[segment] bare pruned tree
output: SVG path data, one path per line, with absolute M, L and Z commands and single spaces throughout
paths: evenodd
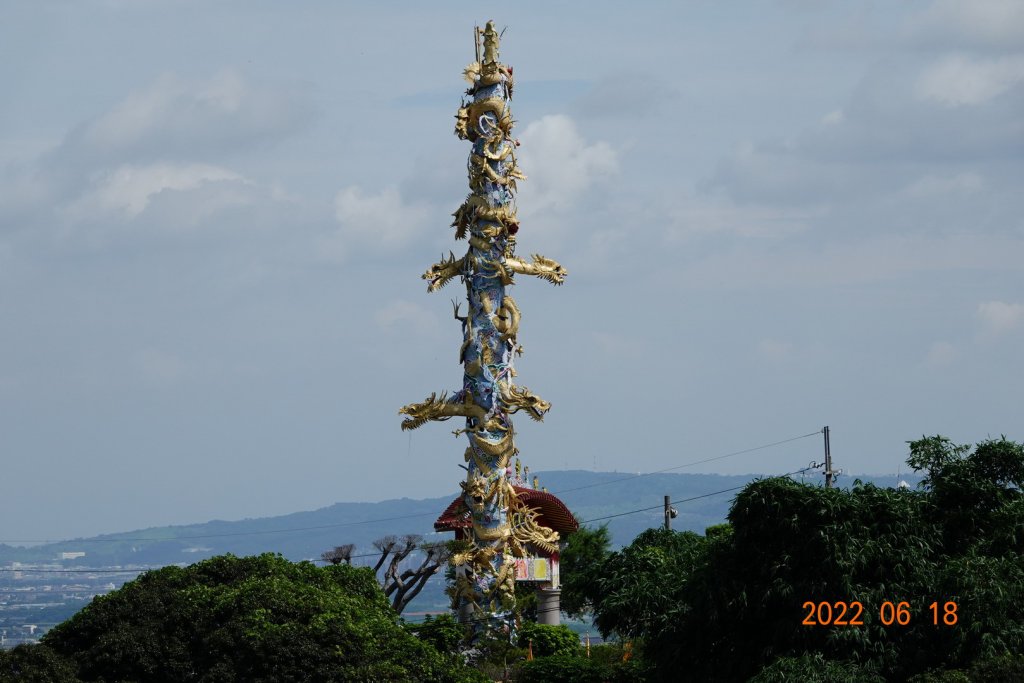
M 448 544 L 444 542 L 423 543 L 421 536 L 408 535 L 403 538 L 401 545 L 397 550 L 393 549 L 391 559 L 381 581 L 385 594 L 392 599 L 392 606 L 400 615 L 405 608 L 421 591 L 428 580 L 446 566 L 451 554 Z M 412 551 L 418 549 L 424 556 L 418 566 L 400 571 L 399 565 Z
M 355 544 L 344 544 L 322 553 L 321 559 L 333 565 L 337 565 L 342 563 L 351 564 L 351 560 L 352 554 L 355 548 Z
M 373 542 L 374 546 L 381 554 L 373 568 L 375 573 L 379 571 L 389 555 L 395 548 L 399 542 L 397 537 L 393 535 L 387 535 Z M 411 550 L 410 548 L 401 559 L 403 559 Z M 407 540 L 413 536 L 406 536 Z M 422 539 L 416 535 L 415 539 Z
M 451 555 L 450 542 L 424 542 L 421 535 L 408 534 L 401 537 L 389 535 L 376 540 L 373 545 L 380 554 L 372 568 L 385 594 L 390 600 L 395 611 L 400 614 L 421 591 L 429 579 L 447 565 Z M 354 547 L 352 543 L 321 554 L 324 560 L 336 565 L 342 561 L 349 563 Z M 417 551 L 423 555 L 418 565 L 402 569 L 402 563 Z

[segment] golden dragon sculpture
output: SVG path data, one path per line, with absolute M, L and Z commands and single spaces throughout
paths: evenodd
M 462 387 L 451 395 L 433 392 L 426 400 L 401 407 L 402 430 L 416 429 L 427 422 L 465 418 L 465 428 L 454 432 L 467 435 L 469 444 L 465 451 L 467 475 L 462 487 L 460 513 L 471 518 L 468 549 L 452 558 L 457 573 L 452 598 L 457 608 L 470 610 L 484 621 L 504 622 L 514 604 L 515 558 L 534 552 L 555 553 L 558 549 L 558 534 L 540 524 L 538 512 L 524 505 L 510 481 L 510 459 L 517 454 L 511 416 L 522 411 L 539 422 L 552 406 L 525 387 L 514 386 L 513 358 L 523 352 L 518 340 L 522 311 L 506 290 L 518 275 L 536 277 L 558 286 L 564 283 L 568 272 L 556 260 L 534 253 L 528 261 L 515 255 L 519 228 L 514 199 L 518 182 L 526 179 L 515 156 L 519 142 L 512 137 L 513 120 L 509 103 L 513 89 L 512 68 L 499 62 L 499 35 L 491 21 L 482 31 L 477 29 L 477 60 L 463 71 L 471 86 L 455 117 L 455 134 L 472 144 L 467 165 L 470 193 L 452 215 L 456 239 L 468 241 L 466 254 L 458 257 L 451 251 L 421 274 L 429 292 L 438 291 L 458 277 L 466 285 L 468 310 L 461 316 L 459 303 L 453 301 L 454 315 L 462 327 L 463 338 L 458 357 L 463 368 Z

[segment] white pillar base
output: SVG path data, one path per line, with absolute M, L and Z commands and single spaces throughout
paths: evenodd
M 538 604 L 537 611 L 537 623 L 547 625 L 560 625 L 560 596 L 561 590 L 558 588 L 539 588 L 537 591 Z

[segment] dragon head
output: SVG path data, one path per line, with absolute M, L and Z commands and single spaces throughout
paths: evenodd
M 566 269 L 555 260 L 535 253 L 532 257 L 534 265 L 538 267 L 539 271 L 538 276 L 556 285 L 560 285 L 564 283 L 567 275 Z
M 488 491 L 488 483 L 485 477 L 474 475 L 459 484 L 463 491 L 463 498 L 466 505 L 473 513 L 481 513 L 485 510 Z
M 534 395 L 530 395 L 532 400 L 525 405 L 524 408 L 532 419 L 539 421 L 543 419 L 544 415 L 551 409 L 551 403 L 540 398 Z
M 443 287 L 455 277 L 462 273 L 463 265 L 463 259 L 457 259 L 451 251 L 448 258 L 443 258 L 428 268 L 421 278 L 428 281 L 428 291 L 433 292 Z
M 551 408 L 551 403 L 530 392 L 526 387 L 520 387 L 509 384 L 505 384 L 502 388 L 502 400 L 508 412 L 514 413 L 524 409 L 533 420 L 542 421 L 544 416 Z

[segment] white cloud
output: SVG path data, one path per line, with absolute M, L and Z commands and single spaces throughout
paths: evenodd
M 17 221 L 10 217 L 47 205 L 50 198 L 50 187 L 46 180 L 35 173 L 18 169 L 3 173 L 4 169 L 0 169 L 0 219 L 0 233 L 16 227 Z
M 692 237 L 725 234 L 742 237 L 779 238 L 790 236 L 806 230 L 815 218 L 821 214 L 819 209 L 763 206 L 740 206 L 718 199 L 708 199 L 677 196 L 665 211 L 668 219 L 665 223 L 666 238 L 671 242 L 682 241 Z
M 913 33 L 932 42 L 956 43 L 985 48 L 995 48 L 1004 47 L 1019 48 L 1024 40 L 1024 5 L 1018 0 L 938 0 L 912 19 Z
M 1024 55 L 1007 56 L 991 59 L 972 58 L 964 55 L 953 55 L 943 59 L 924 71 L 916 83 L 915 90 L 919 98 L 937 102 L 947 107 L 971 106 L 983 104 L 1006 92 L 1024 81 Z
M 709 179 L 700 183 L 702 190 L 724 190 L 736 203 L 759 205 L 800 205 L 817 209 L 849 193 L 855 175 L 859 169 L 848 164 L 823 163 L 815 157 L 817 143 L 791 141 L 757 144 L 739 144 L 732 153 L 722 159 Z M 830 134 L 826 139 L 831 140 L 844 136 L 844 126 L 838 124 L 820 128 Z
M 838 109 L 830 112 L 821 119 L 821 125 L 837 125 L 842 123 L 845 119 L 845 115 L 842 109 Z
M 1014 303 L 1008 303 L 1000 301 L 990 301 L 979 304 L 977 312 L 988 332 L 998 334 L 1006 332 L 1020 325 L 1024 320 L 1024 304 Z
M 909 215 L 909 209 L 898 204 L 909 195 L 941 199 L 945 204 L 958 204 L 967 195 L 999 212 L 1018 203 L 1020 193 L 1003 186 L 1001 179 L 1013 174 L 984 172 L 991 161 L 1019 160 L 1023 140 L 1019 102 L 1024 90 L 1024 57 L 993 59 L 957 58 L 965 73 L 947 78 L 939 71 L 954 70 L 950 61 L 925 79 L 915 59 L 897 60 L 893 66 L 870 68 L 842 108 L 843 115 L 811 123 L 798 132 L 740 146 L 723 158 L 701 188 L 723 191 L 738 204 L 817 207 L 859 215 L 856 222 L 868 230 L 895 216 Z M 950 224 L 963 218 L 958 212 L 944 212 L 906 221 L 908 225 Z M 1017 87 L 998 98 L 997 91 L 1016 79 Z M 987 106 L 953 106 L 957 103 L 984 102 Z M 929 205 L 913 208 L 928 213 Z
M 290 133 L 306 122 L 312 114 L 310 99 L 304 89 L 298 85 L 270 86 L 251 83 L 235 70 L 224 70 L 204 81 L 189 81 L 172 74 L 164 74 L 147 86 L 131 93 L 103 115 L 72 132 L 62 146 L 61 155 L 88 159 L 114 157 L 119 159 L 143 157 L 209 156 L 213 152 L 228 149 L 249 149 L 253 145 Z
M 958 355 L 956 347 L 951 343 L 944 341 L 937 341 L 930 346 L 926 354 L 925 361 L 927 365 L 934 367 L 944 367 L 949 365 L 955 360 Z
M 651 116 L 662 110 L 680 95 L 676 87 L 665 79 L 648 73 L 632 72 L 605 76 L 594 84 L 590 89 L 574 102 L 573 111 L 578 113 L 581 118 L 623 118 L 633 121 Z
M 968 270 L 996 270 L 1016 274 L 1023 271 L 1018 255 L 1024 247 L 1022 238 L 969 234 L 935 235 L 926 234 L 904 235 L 892 234 L 866 237 L 857 241 L 829 243 L 818 247 L 810 243 L 795 243 L 783 250 L 774 250 L 769 256 L 756 245 L 737 243 L 735 247 L 698 260 L 681 269 L 673 268 L 661 276 L 675 286 L 732 290 L 745 288 L 842 285 L 884 282 L 917 274 L 957 272 Z
M 337 251 L 339 255 L 348 251 L 352 246 L 393 249 L 405 246 L 423 232 L 431 208 L 424 203 L 405 203 L 396 187 L 388 187 L 375 194 L 366 193 L 359 186 L 350 186 L 339 191 L 335 198 L 335 216 L 340 226 L 339 232 L 334 236 L 334 241 L 328 247 Z
M 226 208 L 254 204 L 273 192 L 262 190 L 239 173 L 225 167 L 224 160 L 229 152 L 254 148 L 296 130 L 313 112 L 307 92 L 293 85 L 269 86 L 251 82 L 234 70 L 225 70 L 205 80 L 192 81 L 167 73 L 146 86 L 130 93 L 102 115 L 71 128 L 58 143 L 32 160 L 1 168 L 0 211 L 10 226 L 38 224 L 44 229 L 58 229 L 68 236 L 84 225 L 93 236 L 114 225 L 110 217 L 133 220 L 158 205 L 167 225 L 189 227 Z M 280 190 L 272 199 L 279 202 Z
M 143 166 L 123 165 L 111 171 L 99 174 L 93 189 L 71 207 L 71 213 L 80 215 L 93 207 L 103 211 L 120 212 L 129 217 L 136 217 L 145 210 L 154 196 L 165 191 L 182 191 L 195 189 L 206 183 L 229 180 L 246 182 L 240 175 L 224 168 L 203 164 L 181 164 L 162 163 Z
M 519 160 L 523 170 L 529 179 L 520 185 L 522 202 L 521 215 L 528 216 L 551 211 L 565 211 L 575 206 L 585 193 L 601 180 L 614 175 L 618 170 L 617 152 L 607 143 L 602 141 L 587 144 L 572 119 L 564 115 L 548 115 L 528 125 L 521 136 L 522 144 Z

